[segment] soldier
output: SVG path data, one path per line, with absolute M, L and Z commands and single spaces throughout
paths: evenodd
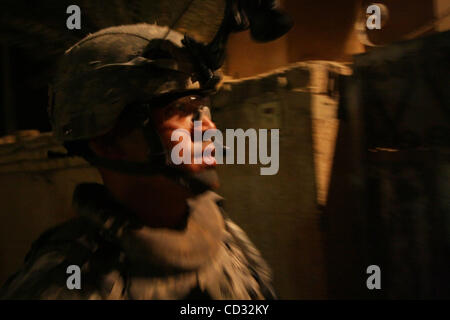
M 199 61 L 201 48 L 193 40 L 165 27 L 143 24 L 107 28 L 88 36 L 66 51 L 51 91 L 49 111 L 55 136 L 63 142 L 71 155 L 82 156 L 98 169 L 104 184 L 80 184 L 74 192 L 73 203 L 77 213 L 75 218 L 44 233 L 33 245 L 21 269 L 6 282 L 0 293 L 2 299 L 274 299 L 269 268 L 243 231 L 227 217 L 221 206 L 222 198 L 212 191 L 219 185 L 213 165 L 207 162 L 175 165 L 171 162 L 170 152 L 176 141 L 171 141 L 171 133 L 178 128 L 193 133 L 193 120 L 202 121 L 202 131 L 216 128 L 209 113 L 207 96 L 215 89 L 218 78 Z M 81 273 L 81 289 L 69 289 L 67 268 L 72 265 L 79 266 Z

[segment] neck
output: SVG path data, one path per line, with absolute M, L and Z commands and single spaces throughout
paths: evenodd
M 185 225 L 188 214 L 187 198 L 194 196 L 188 190 L 170 179 L 161 175 L 146 177 L 128 175 L 104 169 L 99 169 L 103 179 L 104 184 L 116 199 L 134 212 L 141 220 L 146 225 L 153 228 L 159 228 L 182 229 Z

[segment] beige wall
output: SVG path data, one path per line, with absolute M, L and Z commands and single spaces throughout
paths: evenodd
M 434 3 L 434 9 L 435 17 L 438 18 L 439 20 L 436 27 L 438 31 L 445 31 L 450 29 L 450 0 L 435 0 Z
M 252 76 L 260 73 L 267 72 L 279 67 L 284 66 L 288 63 L 287 46 L 287 35 L 270 43 L 257 43 L 251 39 L 249 31 L 239 33 L 230 35 L 227 51 L 228 55 L 225 66 L 225 73 L 235 78 L 238 78 Z

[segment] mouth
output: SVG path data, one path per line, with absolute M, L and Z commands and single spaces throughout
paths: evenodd
M 202 160 L 202 164 L 206 165 L 207 166 L 216 166 L 217 162 L 215 156 L 215 152 L 216 150 L 213 142 L 203 142 L 202 150 L 202 154 L 198 155 Z
M 191 164 L 194 164 L 202 166 L 216 166 L 217 162 L 215 155 L 216 149 L 214 143 L 211 141 L 204 141 L 197 144 L 197 146 L 195 142 L 192 145 L 192 160 Z M 201 143 L 201 149 L 199 144 Z

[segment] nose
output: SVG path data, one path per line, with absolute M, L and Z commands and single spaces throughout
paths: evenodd
M 216 125 L 215 124 L 210 117 L 205 115 L 206 116 L 203 116 L 201 120 L 202 122 L 202 132 L 212 129 L 216 129 Z
M 210 108 L 204 108 L 202 111 L 202 115 L 201 119 L 202 123 L 202 132 L 212 129 L 217 129 L 216 125 L 213 120 L 212 122 L 211 115 L 211 111 L 208 109 Z

